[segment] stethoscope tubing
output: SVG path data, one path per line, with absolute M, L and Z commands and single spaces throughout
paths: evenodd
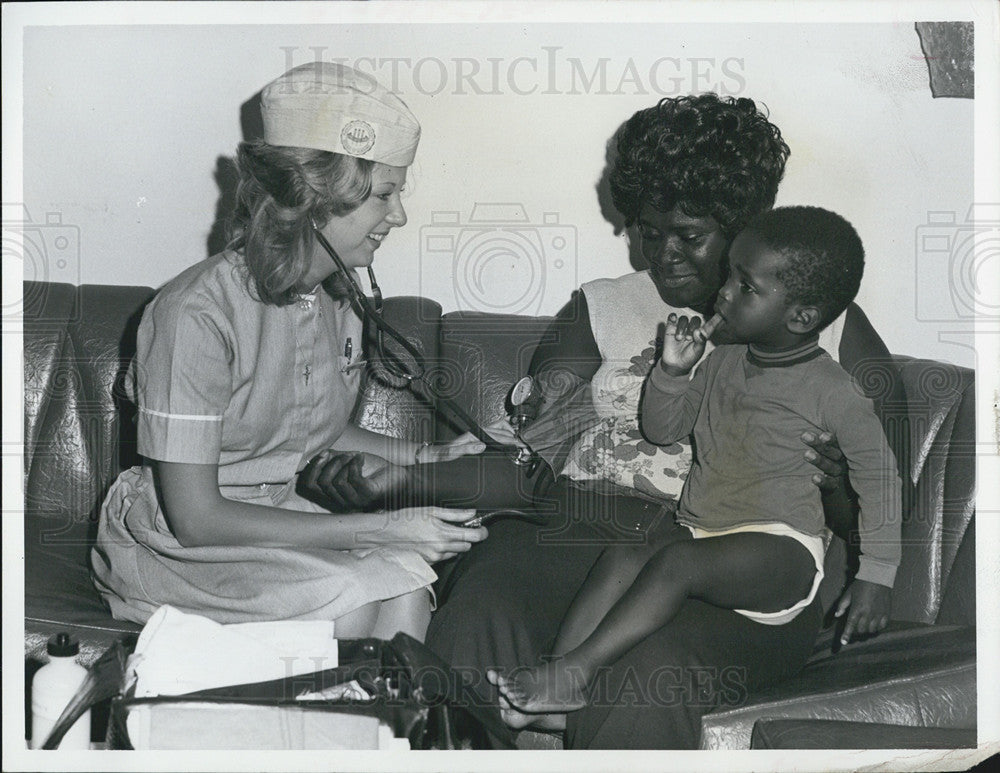
M 417 373 L 410 373 L 408 365 L 392 352 L 383 347 L 380 339 L 376 341 L 378 354 L 392 374 L 405 379 L 411 387 L 418 381 L 422 384 L 421 391 L 429 400 L 436 411 L 442 408 L 454 415 L 458 422 L 489 448 L 507 453 L 517 453 L 519 448 L 501 444 L 488 435 L 474 419 L 460 406 L 449 398 L 441 394 L 425 376 L 427 368 L 426 361 L 420 351 L 396 329 L 385 320 L 359 286 L 352 272 L 346 266 L 330 243 L 317 227 L 313 224 L 314 235 L 319 243 L 332 259 L 347 282 L 352 303 L 364 318 L 370 320 L 381 332 L 390 337 L 410 355 L 416 364 Z M 373 270 L 368 268 L 373 287 L 378 292 Z

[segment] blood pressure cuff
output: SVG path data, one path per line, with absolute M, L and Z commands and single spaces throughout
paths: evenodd
M 548 464 L 556 476 L 560 475 L 576 441 L 582 433 L 600 422 L 600 418 L 594 408 L 591 383 L 564 371 L 550 377 L 549 383 L 541 383 L 544 397 L 537 417 L 521 431 L 521 439 Z M 556 397 L 548 396 L 558 393 Z

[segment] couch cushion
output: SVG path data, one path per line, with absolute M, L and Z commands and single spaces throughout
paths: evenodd
M 136 348 L 136 337 L 142 313 L 155 292 L 147 287 L 109 286 L 90 286 L 80 287 L 79 303 L 82 310 L 78 321 L 71 324 L 70 333 L 81 376 L 81 408 L 94 419 L 93 431 L 100 434 L 89 437 L 92 444 L 90 450 L 95 458 L 95 470 L 106 484 L 110 484 L 120 471 L 140 462 L 135 449 L 134 407 L 125 392 L 125 374 Z
M 904 508 L 901 535 L 901 561 L 893 590 L 892 609 L 893 620 L 975 626 L 975 533 L 973 520 L 975 502 L 974 401 L 974 373 L 969 369 L 930 360 L 896 357 L 907 395 L 905 422 L 892 421 L 905 435 L 903 464 L 910 480 L 904 486 Z M 857 537 L 849 533 L 839 532 L 850 544 L 835 536 L 828 551 L 825 576 L 819 592 L 826 610 L 832 606 L 857 564 Z M 899 412 L 900 406 L 888 406 L 887 410 Z
M 761 720 L 754 724 L 751 745 L 752 749 L 934 749 L 971 748 L 977 745 L 976 729 L 932 728 L 831 720 Z
M 65 284 L 26 282 L 23 295 L 24 415 L 24 435 L 25 471 L 30 469 L 47 405 L 46 401 L 56 388 L 56 369 L 68 345 L 69 321 L 78 310 L 77 300 L 78 288 Z
M 836 653 L 822 652 L 814 656 L 800 674 L 791 680 L 755 694 L 748 705 L 711 713 L 703 717 L 701 747 L 708 749 L 749 749 L 753 724 L 761 718 L 835 719 L 928 727 L 973 728 L 976 723 L 976 645 L 974 628 L 918 625 L 888 630 L 876 637 L 850 645 Z
M 84 564 L 95 529 L 98 508 L 108 486 L 125 464 L 135 463 L 134 434 L 130 423 L 120 421 L 121 414 L 129 415 L 118 385 L 133 351 L 139 311 L 152 292 L 149 288 L 113 287 L 80 287 L 64 293 L 60 287 L 50 294 L 37 292 L 26 283 L 25 298 L 42 297 L 47 300 L 33 308 L 26 305 L 24 328 L 25 381 L 25 503 L 27 562 L 33 560 L 32 546 L 36 544 L 63 551 L 67 559 Z M 64 327 L 59 331 L 56 317 L 61 315 Z M 52 309 L 55 301 L 61 301 L 57 313 Z

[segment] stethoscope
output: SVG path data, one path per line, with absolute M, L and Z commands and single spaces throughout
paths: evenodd
M 426 362 L 421 353 L 409 340 L 382 317 L 383 297 L 372 267 L 367 267 L 373 300 L 369 299 L 358 283 L 354 272 L 348 269 L 333 247 L 313 220 L 311 226 L 318 242 L 334 262 L 339 273 L 344 277 L 351 303 L 363 318 L 371 322 L 376 330 L 376 350 L 381 363 L 391 375 L 405 382 L 412 390 L 415 382 L 421 382 L 420 395 L 425 395 L 435 410 L 445 409 L 453 415 L 460 424 L 490 449 L 501 452 L 517 465 L 527 467 L 529 476 L 537 469 L 539 462 L 537 454 L 527 448 L 500 444 L 485 432 L 475 419 L 468 414 L 462 407 L 436 389 L 432 379 L 425 378 L 427 371 Z M 404 360 L 384 345 L 384 336 L 388 336 L 400 346 L 412 360 L 412 364 Z M 527 394 L 524 386 L 530 382 L 530 377 L 525 377 L 515 387 L 511 394 Z M 522 413 L 515 411 L 515 433 L 520 431 L 516 418 Z

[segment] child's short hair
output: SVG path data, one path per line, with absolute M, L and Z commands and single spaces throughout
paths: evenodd
M 788 301 L 818 307 L 822 318 L 818 330 L 827 326 L 841 314 L 857 295 L 864 269 L 864 249 L 859 236 L 851 224 L 838 214 L 818 207 L 804 206 L 790 206 L 777 208 L 760 214 L 748 223 L 747 230 L 752 230 L 765 245 L 786 257 L 787 265 L 777 273 L 777 278 L 785 287 Z

